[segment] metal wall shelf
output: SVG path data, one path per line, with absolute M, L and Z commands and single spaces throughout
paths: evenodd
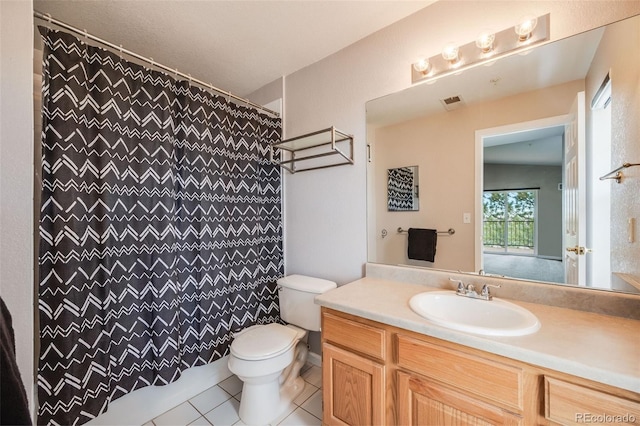
M 353 135 L 340 131 L 333 127 L 270 144 L 270 161 L 278 165 L 292 173 L 338 166 L 354 163 L 354 154 Z M 280 150 L 279 154 L 275 150 Z

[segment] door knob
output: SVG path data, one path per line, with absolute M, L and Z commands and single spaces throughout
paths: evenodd
M 593 251 L 590 249 L 588 249 L 584 247 L 578 246 L 574 246 L 576 247 L 568 247 L 567 246 L 566 251 L 575 253 L 578 255 L 583 255 L 587 253 L 591 253 Z

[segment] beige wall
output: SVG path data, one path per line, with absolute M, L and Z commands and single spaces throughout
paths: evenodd
M 443 44 L 451 40 L 466 42 L 473 39 L 485 27 L 506 28 L 512 25 L 524 14 L 531 13 L 536 15 L 551 14 L 551 39 L 560 39 L 640 12 L 640 1 L 440 1 L 312 65 L 286 77 L 285 90 L 286 135 L 290 137 L 334 125 L 355 135 L 355 165 L 302 173 L 286 177 L 285 199 L 286 229 L 285 255 L 288 273 L 303 273 L 334 280 L 341 284 L 360 278 L 367 258 L 366 139 L 366 122 L 365 102 L 410 86 L 410 65 L 419 55 L 430 56 L 438 53 Z M 461 231 L 459 242 L 464 245 L 465 252 L 473 252 L 472 231 Z M 473 169 L 462 172 L 473 180 Z M 464 260 L 465 265 L 471 264 L 471 260 Z
M 32 4 L 31 0 L 1 0 L 0 5 L 0 196 L 0 294 L 11 312 L 16 339 L 16 352 L 20 371 L 30 403 L 33 409 L 34 373 L 34 276 L 33 221 L 33 187 L 34 177 L 33 154 L 33 94 L 32 53 L 33 49 Z
M 484 129 L 568 114 L 576 93 L 584 88 L 582 80 L 466 107 L 449 112 L 444 112 L 375 130 L 373 149 L 373 165 L 375 196 L 376 222 L 374 239 L 377 247 L 376 262 L 395 264 L 409 264 L 454 270 L 473 271 L 475 256 L 473 219 L 471 224 L 464 224 L 462 218 L 464 211 L 473 214 L 475 206 L 475 131 Z M 420 212 L 388 212 L 386 206 L 386 169 L 418 164 L 420 184 Z M 435 228 L 439 230 L 455 229 L 456 233 L 452 236 L 439 236 L 435 262 L 409 261 L 406 256 L 406 234 L 399 235 L 394 231 L 399 227 L 406 229 L 410 227 Z M 383 239 L 380 232 L 383 228 L 388 230 L 389 235 Z
M 251 101 L 260 105 L 266 105 L 272 102 L 283 98 L 283 91 L 284 81 L 282 77 L 264 86 L 263 87 L 247 96 L 247 99 L 251 100 Z
M 610 72 L 612 84 L 611 124 L 612 147 L 611 170 L 617 168 L 625 162 L 636 163 L 640 161 L 640 28 L 627 21 L 614 26 L 615 30 L 608 29 L 604 34 L 586 78 L 586 102 L 589 104 L 606 74 Z M 592 176 L 594 182 L 611 186 L 611 272 L 629 274 L 640 281 L 640 166 L 624 170 L 625 180 L 619 185 L 613 181 L 597 182 L 597 176 Z M 634 242 L 629 242 L 628 221 L 631 218 L 635 220 Z M 599 142 L 587 134 L 587 149 Z M 592 116 L 588 107 L 587 120 Z M 614 278 L 614 287 L 619 285 Z M 592 232 L 598 232 L 596 227 Z

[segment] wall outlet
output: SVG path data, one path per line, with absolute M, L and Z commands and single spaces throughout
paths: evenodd
M 471 213 L 463 213 L 463 223 L 468 224 L 472 223 L 471 222 Z

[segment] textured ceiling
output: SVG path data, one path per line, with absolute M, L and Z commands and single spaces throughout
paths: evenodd
M 290 74 L 330 55 L 378 30 L 395 22 L 434 2 L 432 1 L 306 1 L 302 0 L 274 1 L 150 0 L 34 0 L 34 9 L 116 44 L 142 55 L 240 96 L 245 96 L 278 78 Z

